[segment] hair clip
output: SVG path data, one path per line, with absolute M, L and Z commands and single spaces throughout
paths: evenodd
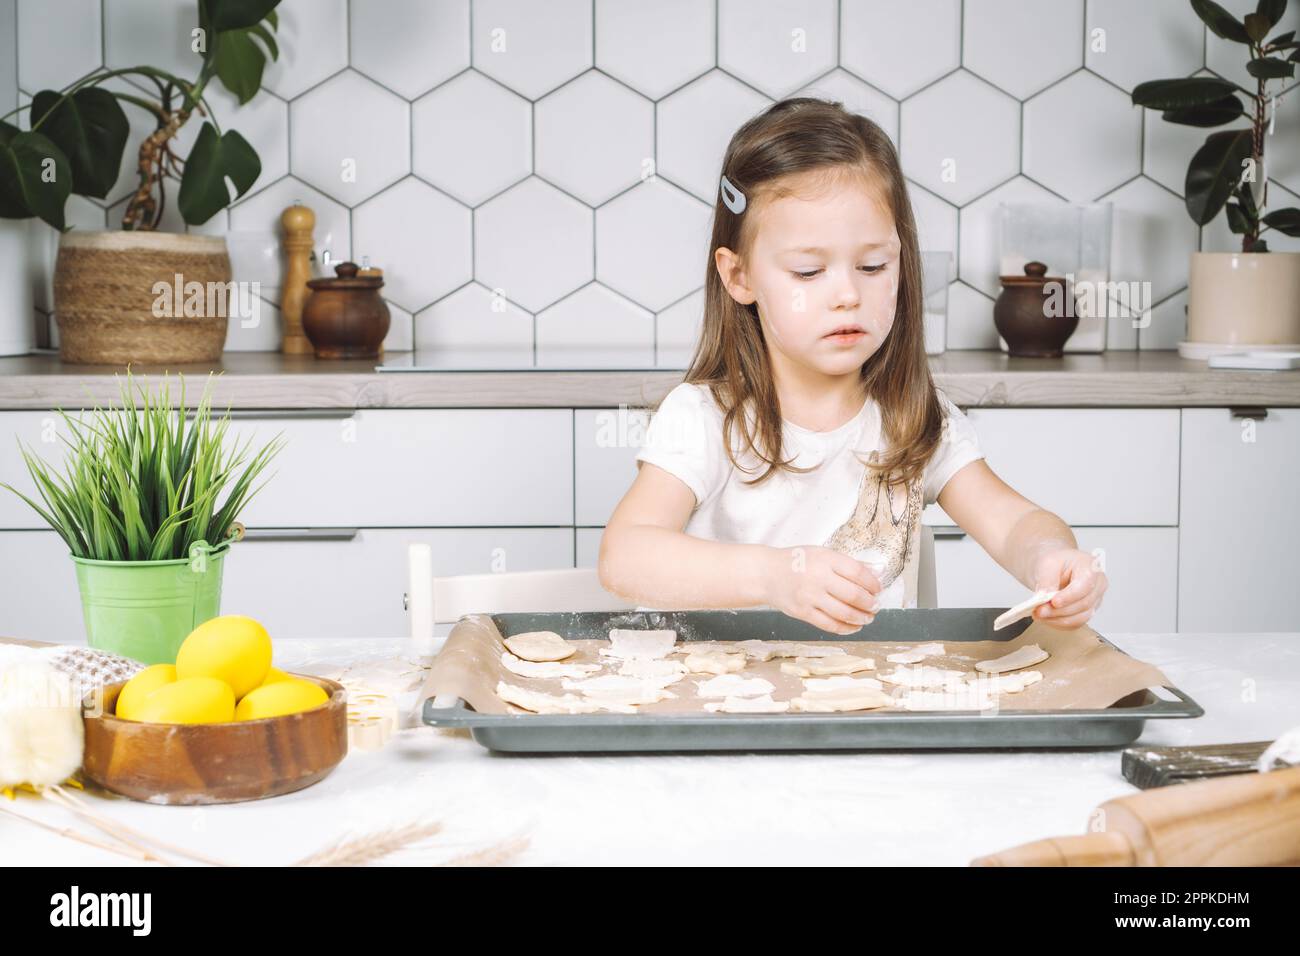
M 747 204 L 745 195 L 731 183 L 725 175 L 721 176 L 721 190 L 723 201 L 732 212 L 738 215 L 743 212 Z

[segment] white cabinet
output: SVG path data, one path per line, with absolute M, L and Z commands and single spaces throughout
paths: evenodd
M 642 409 L 577 409 L 574 413 L 575 521 L 578 526 L 603 526 L 636 477 L 636 455 L 642 444 L 650 416 Z
M 23 449 L 53 465 L 55 471 L 61 473 L 66 439 L 70 437 L 69 430 L 58 414 L 52 411 L 0 411 L 0 482 L 11 485 L 45 508 L 22 456 Z M 34 510 L 8 489 L 0 488 L 0 529 L 43 529 L 49 527 Z
M 1077 527 L 1072 529 L 1081 549 L 1099 554 L 1109 581 L 1101 607 L 1088 624 L 1101 633 L 1172 632 L 1177 629 L 1178 530 L 1173 528 L 1105 528 Z M 970 536 L 936 528 L 935 554 L 938 600 L 940 607 L 1008 607 L 1027 596 L 1026 588 L 1001 567 Z
M 990 468 L 1022 495 L 1073 525 L 1114 526 L 1176 526 L 1179 518 L 1179 410 L 1171 409 L 974 409 L 966 411 Z M 935 504 L 926 509 L 925 523 L 951 526 L 952 520 Z
M 1179 629 L 1183 631 L 1300 631 L 1300 603 L 1297 599 L 1297 547 L 1300 543 L 1300 408 L 1269 408 L 1263 417 L 1245 410 L 1235 414 L 1227 408 L 1184 409 L 1182 439 L 1182 505 L 1179 559 Z
M 85 630 L 74 564 L 62 538 L 52 530 L 0 531 L 0 637 L 61 642 L 84 642 Z

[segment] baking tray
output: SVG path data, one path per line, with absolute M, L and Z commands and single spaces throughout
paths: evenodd
M 1177 700 L 1165 700 L 1148 690 L 1133 693 L 1105 709 L 1017 710 L 1001 706 L 996 712 L 960 711 L 925 712 L 877 711 L 831 714 L 593 714 L 557 715 L 477 713 L 458 697 L 450 706 L 436 706 L 432 696 L 423 702 L 422 721 L 436 727 L 469 729 L 474 740 L 491 750 L 506 752 L 803 751 L 835 750 L 991 748 L 1110 748 L 1126 746 L 1139 738 L 1147 719 L 1196 718 L 1205 710 L 1177 687 L 1165 686 Z M 611 627 L 677 630 L 679 642 L 765 640 L 860 642 L 961 642 L 1012 640 L 1031 624 L 1028 618 L 995 633 L 992 625 L 1000 610 L 987 608 L 880 610 L 871 627 L 849 636 L 831 634 L 774 610 L 604 611 L 493 614 L 489 616 L 503 637 L 535 630 L 553 630 L 570 639 L 607 640 Z M 1098 634 L 1098 638 L 1117 651 L 1121 650 Z

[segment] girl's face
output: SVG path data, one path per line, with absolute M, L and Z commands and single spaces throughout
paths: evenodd
M 805 177 L 791 180 L 797 194 L 760 202 L 753 246 L 743 268 L 732 250 L 718 249 L 715 263 L 732 297 L 743 304 L 755 302 L 774 365 L 835 377 L 857 372 L 866 360 L 880 348 L 892 328 L 897 303 L 901 245 L 885 192 L 848 176 L 831 182 Z

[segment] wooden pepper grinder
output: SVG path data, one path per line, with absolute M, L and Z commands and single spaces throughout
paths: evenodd
M 314 349 L 302 328 L 302 312 L 309 291 L 306 283 L 311 277 L 311 261 L 315 215 L 310 208 L 297 203 L 283 210 L 281 222 L 284 231 L 285 269 L 281 300 L 282 332 L 282 353 L 314 355 Z

